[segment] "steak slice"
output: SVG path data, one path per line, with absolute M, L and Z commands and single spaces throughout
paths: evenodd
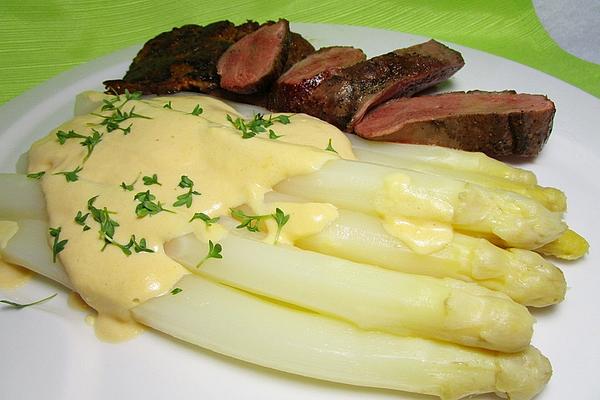
M 340 71 L 344 68 L 365 60 L 366 57 L 362 50 L 351 47 L 334 46 L 336 47 L 330 47 L 322 48 L 295 64 L 282 75 L 278 79 L 272 91 L 270 101 L 269 108 L 286 112 L 302 112 L 304 104 L 310 96 L 311 92 L 325 79 Z
M 286 63 L 284 67 L 283 71 L 289 70 L 293 65 L 315 52 L 315 49 L 312 44 L 305 39 L 299 34 L 294 32 L 290 32 L 291 36 L 291 39 Z
M 302 111 L 331 123 L 343 130 L 352 131 L 353 126 L 360 121 L 366 112 L 371 108 L 391 98 L 409 96 L 449 78 L 464 65 L 464 60 L 459 53 L 434 40 L 391 52 L 350 66 L 324 80 L 312 92 L 309 100 L 303 103 Z
M 269 86 L 281 73 L 286 63 L 291 39 L 288 20 L 281 20 L 274 24 L 268 24 L 241 39 L 227 49 L 220 58 L 217 65 L 217 71 L 220 77 L 220 88 L 236 93 L 247 94 L 255 93 Z
M 550 135 L 555 109 L 553 102 L 544 95 L 519 94 L 514 91 L 494 92 L 470 91 L 390 100 L 371 111 L 355 126 L 355 133 L 366 139 L 418 144 L 437 145 L 471 151 L 481 151 L 492 157 L 512 156 L 532 157 L 538 154 Z
M 250 21 L 238 26 L 228 21 L 220 21 L 205 26 L 193 25 L 186 25 L 160 34 L 145 44 L 134 59 L 123 79 L 104 81 L 107 90 L 122 94 L 126 89 L 130 91 L 140 91 L 144 93 L 164 94 L 187 90 L 192 91 L 208 92 L 218 87 L 219 79 L 216 68 L 217 62 L 225 50 L 246 35 L 259 29 L 260 24 Z

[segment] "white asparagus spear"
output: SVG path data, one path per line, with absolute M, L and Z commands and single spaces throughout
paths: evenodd
M 379 332 L 366 332 L 346 323 L 309 312 L 292 309 L 210 281 L 190 274 L 176 285 L 183 291 L 176 295 L 169 294 L 152 299 L 133 309 L 134 318 L 146 325 L 190 343 L 230 356 L 267 367 L 315 378 L 355 385 L 393 389 L 434 395 L 446 400 L 455 400 L 471 394 L 494 392 L 508 394 L 512 400 L 528 400 L 541 390 L 551 376 L 551 367 L 547 359 L 531 346 L 519 353 L 506 354 L 470 348 L 418 338 L 400 337 Z
M 5 247 L 0 248 L 0 254 L 5 261 L 24 267 L 58 282 L 67 287 L 72 289 L 73 287 L 59 259 L 54 262 L 52 252 L 48 244 L 48 222 L 39 220 L 17 220 L 18 228 L 16 234 L 9 239 Z
M 473 284 L 451 279 L 441 279 L 397 272 L 285 246 L 276 246 L 230 234 L 219 243 L 223 246 L 222 259 L 209 258 L 204 261 L 208 247 L 191 233 L 165 243 L 165 253 L 192 271 L 235 287 L 349 321 L 364 329 L 385 331 L 396 334 L 439 339 L 471 346 L 510 352 L 519 351 L 527 347 L 531 339 L 533 319 L 525 307 L 514 302 L 506 295 Z
M 532 251 L 513 249 L 506 250 L 493 245 L 486 240 L 455 233 L 452 240 L 441 250 L 428 254 L 419 254 L 413 251 L 400 240 L 386 232 L 379 219 L 365 214 L 339 209 L 339 218 L 315 235 L 298 239 L 295 244 L 301 248 L 348 259 L 357 262 L 375 265 L 403 272 L 440 277 L 446 277 L 475 282 L 490 289 L 502 291 L 518 302 L 528 306 L 543 307 L 562 301 L 566 290 L 566 283 L 562 271 Z
M 457 229 L 485 235 L 495 235 L 512 247 L 534 249 L 552 241 L 561 235 L 567 228 L 560 212 L 551 212 L 538 202 L 512 192 L 487 188 L 466 182 L 431 174 L 361 162 L 342 160 L 327 161 L 317 172 L 287 179 L 276 186 L 274 190 L 315 201 L 331 203 L 339 207 L 376 215 L 391 217 L 397 216 L 450 223 Z
M 423 172 L 436 174 L 480 185 L 486 187 L 512 191 L 531 198 L 538 201 L 551 211 L 558 211 L 562 212 L 566 211 L 566 196 L 560 190 L 550 187 L 543 187 L 536 184 L 530 184 L 472 171 L 459 171 L 423 161 L 417 161 L 410 158 L 404 158 L 402 151 L 395 155 L 382 153 L 359 148 L 353 150 L 358 160 L 399 168 L 405 168 Z
M 27 219 L 32 219 L 47 220 L 45 201 L 38 181 L 21 174 L 5 173 L 0 173 L 0 219 L 10 220 Z
M 510 165 L 494 159 L 480 152 L 471 152 L 430 145 L 402 144 L 366 140 L 354 135 L 347 135 L 354 149 L 362 149 L 395 157 L 411 162 L 417 162 L 429 164 L 440 168 L 463 172 L 473 172 L 510 180 L 521 183 L 533 185 L 537 183 L 537 177 L 530 171 L 510 166 Z

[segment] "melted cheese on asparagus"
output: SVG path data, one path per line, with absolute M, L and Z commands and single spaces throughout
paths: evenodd
M 130 309 L 148 299 L 169 292 L 187 270 L 164 254 L 163 242 L 191 232 L 204 241 L 218 242 L 226 232 L 219 224 L 208 225 L 198 219 L 190 221 L 195 213 L 204 213 L 212 218 L 229 214 L 231 208 L 246 204 L 255 212 L 271 212 L 274 207 L 281 207 L 292 218 L 281 233 L 280 242 L 290 243 L 300 236 L 316 233 L 337 216 L 337 210 L 330 205 L 317 203 L 264 205 L 263 197 L 277 183 L 291 176 L 307 174 L 318 169 L 327 161 L 338 157 L 353 158 L 351 145 L 343 134 L 332 126 L 306 115 L 292 115 L 289 124 L 276 123 L 270 127 L 280 138 L 271 140 L 266 132 L 245 140 L 226 118 L 228 114 L 232 120 L 242 116 L 225 103 L 205 96 L 192 95 L 126 101 L 123 96 L 111 106 L 114 97 L 88 92 L 88 101 L 106 106 L 78 116 L 67 122 L 33 145 L 29 154 L 29 172 L 47 171 L 41 181 L 47 205 L 50 227 L 61 227 L 60 240 L 69 240 L 64 249 L 58 254 L 76 291 L 99 313 L 94 326 L 101 337 L 116 340 L 136 333 L 137 328 L 130 315 Z M 124 246 L 134 235 L 138 244 L 142 238 L 153 252 L 133 252 L 127 257 L 118 246 L 107 244 L 98 224 L 90 214 L 85 221 L 88 231 L 74 220 L 79 211 L 84 215 L 90 212 L 88 202 L 93 198 L 94 208 L 108 211 L 108 216 L 117 223 L 112 240 Z M 135 209 L 141 202 L 133 196 L 150 190 L 154 204 L 165 209 L 153 215 L 138 216 Z M 88 136 L 95 131 L 103 135 L 89 157 L 82 138 L 67 138 L 62 145 L 56 136 L 59 131 Z M 120 113 L 131 116 L 112 127 L 106 118 Z M 192 205 L 173 205 L 188 191 Z M 155 175 L 159 184 L 146 185 L 142 177 Z M 69 182 L 64 173 L 78 169 L 77 180 Z M 268 221 L 268 240 L 272 240 L 277 226 Z M 193 182 L 193 188 L 179 186 L 184 175 Z M 133 184 L 133 190 L 122 187 L 121 183 Z M 325 151 L 329 143 L 335 151 Z

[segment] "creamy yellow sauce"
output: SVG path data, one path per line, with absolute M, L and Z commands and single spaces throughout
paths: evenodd
M 81 96 L 76 116 L 33 145 L 29 153 L 29 172 L 47 171 L 41 182 L 47 205 L 50 227 L 61 227 L 61 239 L 68 239 L 68 243 L 58 255 L 74 287 L 84 301 L 98 312 L 94 325 L 99 336 L 112 341 L 124 339 L 137 333 L 139 328 L 131 318 L 129 310 L 147 299 L 168 292 L 187 270 L 164 254 L 163 243 L 191 232 L 205 242 L 222 238 L 226 231 L 217 224 L 208 228 L 202 220 L 189 221 L 195 213 L 204 213 L 211 217 L 229 215 L 230 208 L 246 205 L 257 211 L 271 213 L 279 206 L 291 219 L 282 229 L 279 242 L 291 243 L 299 237 L 317 232 L 338 215 L 332 205 L 314 203 L 300 204 L 286 203 L 264 204 L 263 197 L 277 183 L 291 176 L 309 173 L 321 167 L 326 161 L 340 157 L 353 158 L 350 142 L 339 130 L 317 119 L 300 114 L 291 116 L 289 125 L 276 123 L 271 127 L 281 138 L 273 140 L 264 133 L 247 140 L 226 119 L 227 113 L 234 119 L 241 116 L 226 103 L 206 96 L 191 95 L 150 98 L 115 103 L 124 112 L 133 112 L 146 118 L 131 118 L 118 124 L 123 129 L 130 127 L 130 133 L 117 129 L 109 133 L 101 121 L 114 112 L 99 108 L 105 100 L 112 101 L 114 97 L 88 91 Z M 138 241 L 143 237 L 153 253 L 137 252 L 127 257 L 117 246 L 109 245 L 102 251 L 104 240 L 99 234 L 100 225 L 89 216 L 85 223 L 91 228 L 85 231 L 74 219 L 78 212 L 88 213 L 88 200 L 95 197 L 95 208 L 109 210 L 111 218 L 118 222 L 113 239 L 125 245 L 133 234 Z M 168 210 L 140 218 L 136 214 L 136 193 L 148 191 Z M 95 130 L 103 135 L 102 141 L 95 146 L 90 157 L 85 160 L 87 152 L 80 139 L 68 139 L 61 146 L 55 134 L 60 130 L 88 136 Z M 178 187 L 183 175 L 194 183 L 191 207 L 172 205 L 189 189 Z M 68 182 L 59 172 L 72 171 L 81 166 L 77 182 Z M 273 240 L 277 229 L 273 221 L 265 221 L 268 231 L 267 240 Z M 144 186 L 143 177 L 157 175 L 160 185 Z M 134 191 L 123 190 L 121 183 L 133 184 Z M 197 105 L 203 109 L 200 115 L 191 114 Z M 330 140 L 336 153 L 325 150 Z

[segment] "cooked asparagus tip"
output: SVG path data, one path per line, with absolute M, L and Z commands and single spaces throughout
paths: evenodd
M 589 244 L 586 239 L 571 229 L 567 229 L 560 237 L 536 250 L 538 252 L 543 255 L 555 257 L 566 260 L 575 260 L 584 256 L 589 251 Z
M 424 161 L 418 161 L 402 156 L 402 152 L 396 155 L 392 155 L 361 149 L 355 149 L 355 154 L 359 160 L 399 168 L 414 169 L 412 170 L 445 176 L 450 178 L 472 183 L 489 188 L 493 188 L 511 191 L 530 198 L 539 202 L 551 211 L 557 211 L 562 212 L 566 211 L 566 196 L 560 190 L 550 187 L 544 187 L 534 184 L 525 183 L 496 176 L 472 171 L 460 171 Z
M 397 272 L 285 246 L 278 246 L 230 235 L 220 242 L 224 250 L 222 259 L 208 259 L 197 269 L 198 262 L 206 257 L 206 244 L 189 234 L 165 243 L 165 253 L 194 272 L 232 286 L 351 322 L 364 329 L 385 331 L 390 333 L 439 339 L 471 346 L 510 352 L 519 351 L 527 347 L 531 339 L 533 320 L 526 307 L 516 303 L 502 293 L 493 291 L 474 284 L 451 279 L 441 279 Z
M 527 249 L 537 248 L 558 238 L 566 229 L 561 213 L 550 211 L 538 202 L 513 192 L 488 188 L 462 181 L 436 175 L 360 162 L 343 160 L 328 161 L 320 170 L 310 174 L 293 177 L 278 184 L 274 190 L 316 201 L 332 203 L 338 207 L 390 218 L 396 216 L 449 223 L 458 229 L 484 235 L 494 235 L 506 242 L 509 246 Z
M 419 254 L 413 251 L 399 239 L 386 232 L 379 219 L 365 214 L 339 209 L 339 218 L 318 234 L 299 239 L 295 244 L 301 248 L 347 259 L 352 261 L 374 265 L 402 272 L 432 276 L 442 278 L 446 277 L 475 282 L 490 289 L 497 290 L 505 293 L 517 302 L 527 306 L 542 307 L 557 303 L 563 300 L 566 289 L 565 279 L 561 271 L 536 253 L 530 251 L 513 249 L 505 250 L 494 245 L 485 240 L 455 233 L 452 240 L 442 249 L 429 254 Z

